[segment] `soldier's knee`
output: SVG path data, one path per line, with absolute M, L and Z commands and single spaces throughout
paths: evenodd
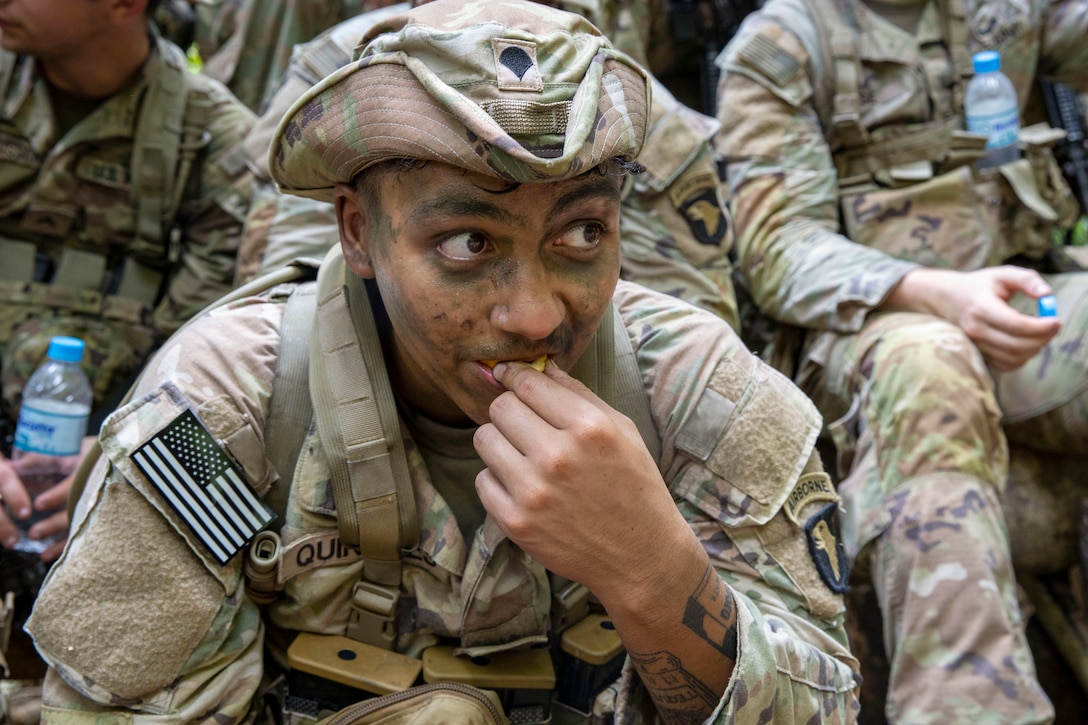
M 927 406 L 945 407 L 963 413 L 982 408 L 996 408 L 992 380 L 977 348 L 959 327 L 938 318 L 912 314 L 905 323 L 885 330 L 871 347 L 861 366 L 861 373 L 875 393 L 895 407 L 924 401 Z

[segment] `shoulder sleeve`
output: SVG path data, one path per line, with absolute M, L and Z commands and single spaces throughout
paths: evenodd
M 261 616 L 243 589 L 242 563 L 248 515 L 250 529 L 269 522 L 259 518 L 260 495 L 276 474 L 263 454 L 263 432 L 277 357 L 283 305 L 270 298 L 252 298 L 208 314 L 166 342 L 145 370 L 133 401 L 109 416 L 99 437 L 104 453 L 83 496 L 67 548 L 41 591 L 27 627 L 41 655 L 66 684 L 46 706 L 78 712 L 110 707 L 120 712 L 154 714 L 178 722 L 210 717 L 232 722 L 243 718 L 261 677 Z M 150 468 L 141 461 L 141 453 L 154 449 L 157 462 Z M 182 425 L 196 426 L 199 436 L 177 431 Z M 247 512 L 242 504 L 257 501 Z

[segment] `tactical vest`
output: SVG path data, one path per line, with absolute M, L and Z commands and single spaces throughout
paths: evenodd
M 312 419 L 316 421 L 331 473 L 341 541 L 359 549 L 365 562 L 361 581 L 355 587 L 349 637 L 390 650 L 395 646 L 394 620 L 401 579 L 400 555 L 418 544 L 418 523 L 396 408 L 373 316 L 362 280 L 348 270 L 336 245 L 321 264 L 316 283 L 306 283 L 290 294 L 285 311 L 280 355 L 274 379 L 266 435 L 268 456 L 278 471 L 284 472 L 267 497 L 274 510 L 283 511 L 301 445 Z M 611 306 L 593 341 L 571 372 L 606 402 L 635 421 L 650 452 L 658 459 L 661 451 L 639 369 L 623 322 Z M 281 545 L 275 532 L 266 531 L 252 544 L 245 567 L 251 595 L 259 601 L 268 599 L 284 586 L 284 573 L 280 568 Z M 283 274 L 263 279 L 279 283 Z
M 915 261 L 926 266 L 968 271 L 998 264 L 1018 255 L 1039 259 L 1051 249 L 1054 228 L 1071 226 L 1076 216 L 1076 203 L 1053 155 L 1053 147 L 1065 133 L 1040 123 L 1020 130 L 1021 159 L 992 170 L 976 171 L 971 166 L 985 151 L 985 137 L 965 131 L 963 107 L 966 86 L 973 73 L 964 0 L 940 0 L 943 40 L 952 66 L 951 107 L 933 96 L 942 83 L 922 62 L 934 118 L 923 122 L 866 129 L 861 119 L 864 72 L 860 57 L 857 12 L 866 11 L 853 0 L 797 0 L 796 6 L 813 20 L 818 48 L 806 42 L 816 77 L 812 79 L 814 102 L 832 152 L 838 176 L 841 221 L 846 235 L 853 241 L 880 249 L 893 257 Z
M 150 324 L 150 312 L 162 296 L 171 267 L 180 259 L 181 237 L 177 215 L 197 155 L 207 143 L 212 106 L 206 92 L 188 83 L 184 56 L 178 48 L 152 35 L 161 58 L 156 79 L 145 87 L 127 165 L 94 159 L 93 153 L 80 156 L 70 173 L 113 190 L 128 188 L 133 235 L 122 244 L 104 242 L 102 229 L 95 229 L 94 210 L 48 192 L 49 157 L 8 159 L 9 163 L 37 168 L 38 175 L 18 197 L 7 200 L 11 211 L 0 223 L 0 303 L 6 311 L 0 317 L 0 348 L 4 363 L 3 399 L 13 410 L 26 377 L 42 358 L 52 334 L 83 336 L 90 351 L 105 350 L 107 360 L 96 360 L 93 378 L 97 403 L 124 377 L 138 369 L 161 336 Z M 0 89 L 33 71 L 33 59 L 4 52 L 0 54 Z M 3 148 L 10 153 L 18 145 L 8 142 Z M 22 136 L 15 128 L 10 139 Z M 34 156 L 28 146 L 22 152 Z

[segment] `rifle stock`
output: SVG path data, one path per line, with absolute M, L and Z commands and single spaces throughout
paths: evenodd
M 1042 90 L 1051 124 L 1066 131 L 1066 139 L 1056 148 L 1056 155 L 1080 205 L 1082 215 L 1088 214 L 1088 154 L 1085 147 L 1086 136 L 1085 131 L 1084 110 L 1075 90 L 1063 84 L 1042 82 Z

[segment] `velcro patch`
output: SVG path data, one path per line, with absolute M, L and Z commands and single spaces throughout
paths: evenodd
M 136 450 L 130 458 L 219 563 L 224 565 L 249 543 L 256 534 L 272 522 L 274 515 L 243 478 L 230 459 L 191 410 L 184 410 L 161 430 Z
M 849 569 L 843 545 L 837 530 L 836 516 L 837 503 L 830 503 L 822 508 L 806 522 L 804 527 L 810 554 L 821 577 L 830 589 L 837 593 L 845 593 L 848 589 Z
M 124 189 L 129 188 L 129 172 L 126 165 L 111 161 L 85 156 L 77 163 L 75 171 L 76 176 L 81 179 L 113 188 Z
M 703 173 L 679 180 L 670 191 L 670 197 L 674 205 L 688 224 L 694 238 L 700 244 L 710 246 L 720 246 L 728 230 L 729 218 L 719 202 L 717 190 L 717 179 L 713 174 Z
M 492 45 L 495 61 L 498 90 L 541 91 L 544 87 L 536 57 L 536 42 L 497 38 L 492 40 Z
M 760 72 L 773 81 L 778 87 L 785 86 L 802 68 L 800 62 L 770 39 L 761 35 L 754 35 L 739 49 L 738 59 Z

